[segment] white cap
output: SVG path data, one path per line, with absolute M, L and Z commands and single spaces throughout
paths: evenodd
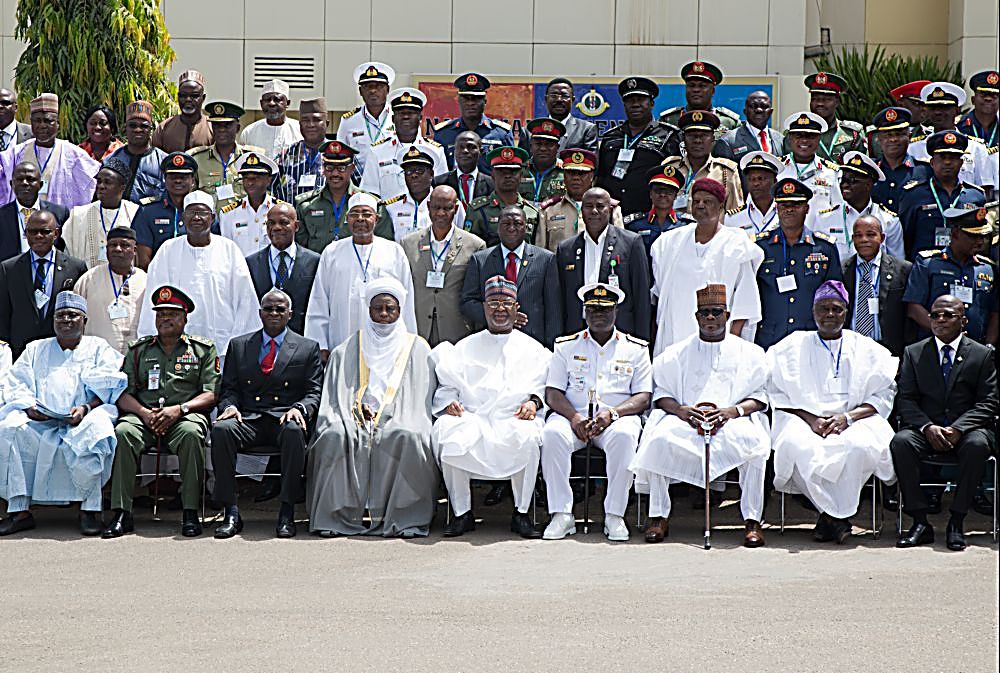
M 923 103 L 933 102 L 933 92 L 938 89 L 957 98 L 957 105 L 961 106 L 965 104 L 967 97 L 964 89 L 950 82 L 931 82 L 923 87 L 920 92 L 920 98 Z
M 372 280 L 366 284 L 365 293 L 365 298 L 366 304 L 370 304 L 375 297 L 381 294 L 388 294 L 394 297 L 401 306 L 406 302 L 407 293 L 400 281 L 391 276 L 384 276 Z
M 366 73 L 370 68 L 374 68 L 378 72 L 378 76 L 384 76 L 387 80 L 387 85 L 391 88 L 395 78 L 395 73 L 394 69 L 386 64 L 379 62 L 365 62 L 358 65 L 353 72 L 353 81 L 360 84 L 362 80 L 376 79 L 376 77 L 370 77 L 366 78 Z
M 581 302 L 586 302 L 585 295 L 596 288 L 602 288 L 616 298 L 616 304 L 621 304 L 625 298 L 625 293 L 619 288 L 606 283 L 598 283 L 584 284 L 582 287 L 578 289 L 577 295 Z
M 265 172 L 260 168 L 265 165 L 272 175 L 276 175 L 279 169 L 278 164 L 263 152 L 249 151 L 239 156 L 232 168 L 238 173 L 246 167 L 248 171 Z
M 803 111 L 791 114 L 784 120 L 783 129 L 787 132 L 791 130 L 800 130 L 791 128 L 804 116 L 820 126 L 819 134 L 825 133 L 829 129 L 827 122 L 820 116 L 810 111 Z M 808 129 L 801 129 L 804 131 L 808 131 Z
M 290 88 L 289 84 L 282 80 L 278 79 L 272 79 L 265 83 L 262 90 L 262 96 L 271 93 L 277 93 L 289 98 L 290 96 Z
M 840 164 L 850 169 L 853 167 L 859 167 L 863 164 L 874 171 L 877 175 L 877 182 L 886 180 L 886 176 L 875 161 L 865 153 L 858 151 L 849 151 L 842 156 Z M 859 170 L 861 169 L 855 168 L 852 170 Z
M 405 94 L 420 102 L 420 107 L 426 106 L 427 101 L 427 97 L 418 89 L 410 87 L 403 87 L 394 90 L 389 93 L 387 99 L 391 105 L 398 98 L 403 98 Z M 412 101 L 403 101 L 404 105 L 408 103 L 412 106 Z
M 765 168 L 762 164 L 766 164 L 771 167 L 776 175 L 781 173 L 784 169 L 784 165 L 779 157 L 767 152 L 758 150 L 752 151 L 746 154 L 740 159 L 739 166 L 741 172 L 746 170 L 749 164 L 753 161 L 754 165 L 753 168 Z
M 378 206 L 378 199 L 373 195 L 366 192 L 359 191 L 354 193 L 350 198 L 348 202 L 348 212 L 357 206 L 368 206 L 377 212 Z
M 216 211 L 214 198 L 209 194 L 200 190 L 196 190 L 186 195 L 183 202 L 184 209 L 191 205 L 198 204 L 205 205 L 212 211 L 213 215 Z

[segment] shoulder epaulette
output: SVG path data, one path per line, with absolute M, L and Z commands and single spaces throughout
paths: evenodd
M 148 196 L 140 199 L 139 204 L 142 205 L 146 205 L 157 202 L 162 198 L 158 196 Z
M 834 204 L 829 208 L 823 209 L 819 211 L 819 214 L 824 214 L 837 211 L 841 206 L 840 204 Z
M 987 149 L 987 153 L 990 154 L 994 154 L 998 153 L 999 150 L 1000 152 L 1000 146 L 992 146 Z
M 227 213 L 232 211 L 239 207 L 241 203 L 239 200 L 234 200 L 234 201 L 222 207 L 220 213 Z
M 216 346 L 213 340 L 205 337 L 190 334 L 186 334 L 187 337 L 191 342 L 210 347 Z
M 992 265 L 993 267 L 994 263 L 992 259 L 984 255 L 976 254 L 973 258 L 980 263 L 987 264 Z
M 469 210 L 476 209 L 483 207 L 491 202 L 492 195 L 486 195 L 474 198 L 469 204 Z
M 623 220 L 623 224 L 628 224 L 632 222 L 647 217 L 646 213 L 639 212 L 635 212 L 624 216 Z
M 827 159 L 821 159 L 821 161 L 825 166 L 827 168 L 834 171 L 840 171 L 840 166 L 837 162 L 831 161 Z
M 440 122 L 433 127 L 435 131 L 444 129 L 454 120 L 448 119 Z
M 4 341 L 5 340 L 0 340 L 0 346 L 5 346 L 9 345 L 8 342 Z
M 712 159 L 715 164 L 724 166 L 728 168 L 733 171 L 738 172 L 738 164 L 730 159 L 719 157 L 712 157 Z
M 880 205 L 881 210 L 891 217 L 898 217 L 898 213 L 891 210 L 885 207 Z
M 925 181 L 919 180 L 912 180 L 903 185 L 902 190 L 910 190 Z
M 836 244 L 836 240 L 830 235 L 823 232 L 814 231 L 813 234 L 818 239 L 834 245 Z
M 860 133 L 864 133 L 864 127 L 859 123 L 855 121 L 849 120 L 839 120 L 841 125 L 847 128 Z
M 347 119 L 358 113 L 361 109 L 361 105 L 355 108 L 347 111 L 342 114 L 341 119 Z
M 731 209 L 726 211 L 726 215 L 729 216 L 734 215 L 747 209 L 748 205 L 744 204 L 742 207 Z
M 397 202 L 406 198 L 406 194 L 400 194 L 396 196 L 386 200 L 381 201 L 379 205 L 388 205 Z
M 648 342 L 632 335 L 627 333 L 624 335 L 626 340 L 639 345 L 644 348 L 648 347 Z
M 973 189 L 980 192 L 985 194 L 985 189 L 981 186 L 966 182 L 962 182 L 962 186 L 968 188 Z
M 771 231 L 763 231 L 756 234 L 753 239 L 756 242 L 768 238 L 772 233 Z
M 569 335 L 558 337 L 555 339 L 555 343 L 563 343 L 575 340 L 579 338 L 582 332 L 577 332 L 577 333 Z
M 322 192 L 323 188 L 319 188 L 317 189 L 311 190 L 295 196 L 294 199 L 294 204 L 297 206 L 302 204 L 310 200 L 315 198 Z
M 920 257 L 928 258 L 943 254 L 943 250 L 939 249 L 932 249 L 928 250 L 923 250 L 918 253 Z
M 742 121 L 739 115 L 733 111 L 723 106 L 715 107 L 715 112 L 717 115 L 724 116 L 728 117 L 736 121 Z
M 385 137 L 378 140 L 370 145 L 370 147 L 375 147 L 383 144 L 387 142 L 395 141 L 396 139 L 394 135 L 390 135 Z
M 923 140 L 928 136 L 925 135 L 915 135 L 910 137 L 910 144 L 914 143 L 919 142 Z
M 985 140 L 974 135 L 968 135 L 967 137 L 970 141 L 974 141 L 985 145 Z
M 424 144 L 431 146 L 439 147 L 443 147 L 444 146 L 440 143 L 432 139 L 424 138 L 423 140 Z
M 251 145 L 238 145 L 238 148 L 245 152 L 255 152 L 263 154 L 266 154 L 266 150 L 262 147 Z
M 209 150 L 211 146 L 204 145 L 193 148 L 191 148 L 186 152 L 191 156 L 198 154 L 203 153 Z
M 155 335 L 147 335 L 130 342 L 128 346 L 130 349 L 136 346 L 152 342 L 155 338 Z
M 670 115 L 676 112 L 680 112 L 683 110 L 683 106 L 676 106 L 661 113 L 660 116 L 662 118 Z
M 557 195 L 549 198 L 539 203 L 539 209 L 545 209 L 560 202 L 562 199 L 562 195 Z
M 510 131 L 511 129 L 511 125 L 501 120 L 496 119 L 492 119 L 493 124 L 494 124 L 502 129 Z

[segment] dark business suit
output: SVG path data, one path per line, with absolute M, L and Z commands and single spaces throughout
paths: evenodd
M 947 384 L 942 374 L 939 351 L 934 336 L 905 348 L 897 389 L 896 408 L 900 426 L 890 445 L 905 512 L 912 514 L 927 511 L 926 497 L 920 485 L 920 459 L 938 455 L 952 456 L 958 460 L 959 477 L 951 511 L 962 514 L 968 511 L 985 469 L 985 462 L 995 442 L 994 428 L 998 405 L 997 377 L 992 347 L 983 345 L 963 335 L 956 352 L 952 354 L 953 364 Z M 962 434 L 952 451 L 941 455 L 931 447 L 921 429 L 930 424 L 954 428 Z
M 611 260 L 615 261 L 615 270 L 619 287 L 625 294 L 623 302 L 618 305 L 616 327 L 623 332 L 645 340 L 650 340 L 651 324 L 650 272 L 642 237 L 634 232 L 609 225 L 602 253 L 598 282 L 607 283 L 611 272 Z M 576 292 L 585 284 L 584 264 L 586 255 L 584 241 L 585 231 L 581 231 L 578 235 L 563 241 L 557 246 L 556 261 L 563 305 L 563 334 L 571 334 L 582 330 L 585 326 L 581 302 Z
M 577 149 L 584 149 L 596 152 L 598 140 L 598 128 L 594 123 L 571 115 L 565 122 L 566 132 L 561 138 L 558 144 L 559 151 L 572 148 Z M 522 131 L 519 146 L 530 152 L 530 134 L 526 129 Z
M 0 208 L 0 261 L 6 260 L 21 254 L 21 225 L 18 211 L 22 207 L 16 199 Z M 54 216 L 60 229 L 65 223 L 69 215 L 69 210 L 64 206 L 44 200 L 38 200 L 39 209 L 51 212 Z M 57 250 L 65 247 L 57 245 Z
M 278 424 L 284 413 L 294 407 L 298 408 L 310 427 L 315 420 L 321 396 L 323 371 L 318 343 L 288 330 L 269 376 L 262 372 L 259 359 L 263 340 L 262 330 L 231 339 L 226 354 L 218 408 L 220 413 L 232 405 L 242 414 L 242 421 L 232 418 L 217 422 L 212 429 L 212 455 L 215 474 L 214 499 L 228 507 L 236 504 L 235 475 L 238 452 L 257 447 L 275 446 L 281 451 L 281 499 L 283 503 L 294 504 L 303 495 L 303 477 L 308 429 L 294 423 Z
M 72 289 L 77 279 L 87 271 L 86 262 L 57 251 L 53 261 L 51 296 L 45 307 L 44 313 L 39 314 L 34 299 L 34 277 L 30 251 L 0 263 L 0 339 L 9 342 L 14 358 L 18 357 L 28 342 L 54 336 L 53 314 L 56 297 L 60 291 Z
M 495 185 L 491 176 L 478 172 L 474 183 L 472 197 L 470 201 L 481 196 L 486 196 L 492 193 L 495 189 Z M 462 194 L 459 184 L 459 172 L 457 168 L 434 177 L 432 183 L 433 186 L 447 185 L 453 188 L 461 199 Z
M 292 303 L 293 315 L 288 325 L 289 329 L 299 334 L 304 333 L 304 324 L 308 301 L 320 259 L 320 255 L 300 245 L 296 245 L 296 255 L 288 280 L 282 290 L 291 297 Z M 270 270 L 270 245 L 250 255 L 246 259 L 257 296 L 259 300 L 274 287 Z
M 906 305 L 901 301 L 913 263 L 890 256 L 883 250 L 879 266 L 878 293 L 878 322 L 881 333 L 880 343 L 890 350 L 894 356 L 900 357 L 907 343 L 914 338 L 914 329 L 906 313 Z M 843 281 L 850 298 L 846 323 L 849 327 L 853 325 L 857 275 L 856 276 L 857 255 L 853 254 L 843 264 Z
M 745 123 L 741 123 L 738 127 L 725 133 L 720 139 L 728 147 L 731 154 L 731 159 L 738 165 L 743 156 L 750 152 L 762 150 L 759 137 L 751 134 Z M 769 152 L 778 157 L 782 156 L 783 135 L 778 131 L 769 127 L 765 129 L 769 145 Z M 746 193 L 747 186 L 741 170 L 740 172 L 744 193 Z
M 556 337 L 560 336 L 562 321 L 560 297 L 553 253 L 533 245 L 526 243 L 522 263 L 518 270 L 517 281 L 519 310 L 527 316 L 528 323 L 519 329 L 550 349 Z M 483 303 L 485 281 L 494 276 L 504 276 L 506 261 L 503 257 L 501 246 L 497 245 L 475 253 L 469 261 L 462 293 L 461 312 L 473 325 L 474 331 L 484 329 L 486 325 Z

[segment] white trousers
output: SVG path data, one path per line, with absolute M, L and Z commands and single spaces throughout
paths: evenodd
M 750 463 L 744 463 L 738 467 L 741 495 L 740 502 L 743 519 L 752 519 L 761 522 L 764 500 L 763 496 L 765 473 L 764 464 Z M 671 511 L 671 500 L 668 489 L 669 483 L 678 483 L 662 475 L 648 472 L 650 494 L 649 511 L 649 517 L 660 517 L 669 518 Z M 710 490 L 724 490 L 724 484 L 711 481 Z
M 628 468 L 636 453 L 642 426 L 638 416 L 625 416 L 614 422 L 593 440 L 594 446 L 605 451 L 608 486 L 604 506 L 606 514 L 624 516 L 634 475 Z M 542 471 L 546 484 L 549 513 L 571 513 L 573 509 L 573 496 L 569 481 L 572 453 L 586 445 L 574 435 L 569 419 L 554 413 L 546 420 L 542 433 Z
M 446 462 L 441 462 L 441 472 L 447 488 L 450 504 L 455 515 L 459 516 L 471 510 L 471 500 L 470 479 L 497 480 L 493 477 L 480 475 L 454 466 Z M 525 468 L 510 476 L 515 506 L 520 513 L 527 513 L 533 496 L 539 461 L 539 452 L 537 446 L 532 442 L 528 463 Z

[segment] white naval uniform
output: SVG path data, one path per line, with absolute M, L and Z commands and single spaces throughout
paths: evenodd
M 249 205 L 249 197 L 244 196 L 241 200 L 232 203 L 219 210 L 219 222 L 221 235 L 237 244 L 244 256 L 248 256 L 271 244 L 266 229 L 266 221 L 268 210 L 281 201 L 267 193 L 260 207 L 255 210 Z
M 742 208 L 727 211 L 723 223 L 727 226 L 740 228 L 747 232 L 751 240 L 755 240 L 757 234 L 779 226 L 775 202 L 772 202 L 766 213 L 762 213 L 756 205 L 752 197 L 748 196 Z
M 434 161 L 433 174 L 438 175 L 448 171 L 446 158 L 443 147 L 434 141 L 425 139 L 419 133 L 413 143 L 402 143 L 394 136 L 383 138 L 369 148 L 363 162 L 365 167 L 360 186 L 361 190 L 387 198 L 408 191 L 400 163 L 408 150 L 414 146 L 433 157 Z
M 797 167 L 794 162 L 793 156 L 789 154 L 781 158 L 786 168 L 776 177 L 778 181 L 787 178 L 794 178 L 807 185 L 813 192 L 813 196 L 809 202 L 810 212 L 817 212 L 826 209 L 843 202 L 839 184 L 839 168 L 837 164 L 822 159 L 816 156 L 811 164 L 806 168 L 801 168 L 801 164 Z
M 415 205 L 415 200 L 407 191 L 382 202 L 382 204 L 393 223 L 394 240 L 399 243 L 407 235 L 431 226 L 431 221 L 429 213 L 429 204 L 430 194 L 421 202 Z M 459 201 L 457 211 L 453 219 L 453 225 L 461 228 L 465 221 L 465 208 Z
M 588 390 L 596 390 L 594 414 L 622 403 L 634 394 L 651 393 L 653 388 L 651 363 L 646 342 L 616 330 L 603 347 L 594 342 L 587 330 L 557 339 L 548 372 L 546 386 L 562 391 L 576 410 L 584 415 L 588 414 Z M 642 426 L 639 415 L 630 415 L 613 422 L 593 440 L 594 446 L 605 451 L 608 484 L 604 505 L 606 515 L 624 516 L 633 479 L 629 466 L 635 457 Z M 573 497 L 569 482 L 572 454 L 586 445 L 574 435 L 569 419 L 553 412 L 546 421 L 542 433 L 542 469 L 547 488 L 549 513 L 572 513 Z
M 805 226 L 813 231 L 826 233 L 835 241 L 842 261 L 847 259 L 856 252 L 853 246 L 853 224 L 860 216 L 872 216 L 880 221 L 885 238 L 884 247 L 888 254 L 901 259 L 905 259 L 902 228 L 898 216 L 880 205 L 870 202 L 860 213 L 846 202 L 815 213 L 810 211 Z
M 998 164 L 1000 160 L 1000 154 L 995 153 L 990 154 L 984 143 L 979 139 L 969 135 L 968 150 L 963 154 L 963 164 L 958 177 L 959 181 L 982 187 L 991 186 L 995 189 L 1000 187 L 1000 168 Z M 930 161 L 930 156 L 926 149 L 926 138 L 910 143 L 907 152 L 912 158 L 922 161 Z M 960 133 L 956 129 L 954 133 Z
M 394 136 L 394 126 L 392 122 L 390 106 L 387 102 L 377 119 L 373 118 L 363 104 L 343 114 L 336 135 L 337 140 L 349 146 L 358 153 L 355 157 L 356 175 L 362 175 L 364 170 L 366 157 L 372 144 L 386 137 Z

